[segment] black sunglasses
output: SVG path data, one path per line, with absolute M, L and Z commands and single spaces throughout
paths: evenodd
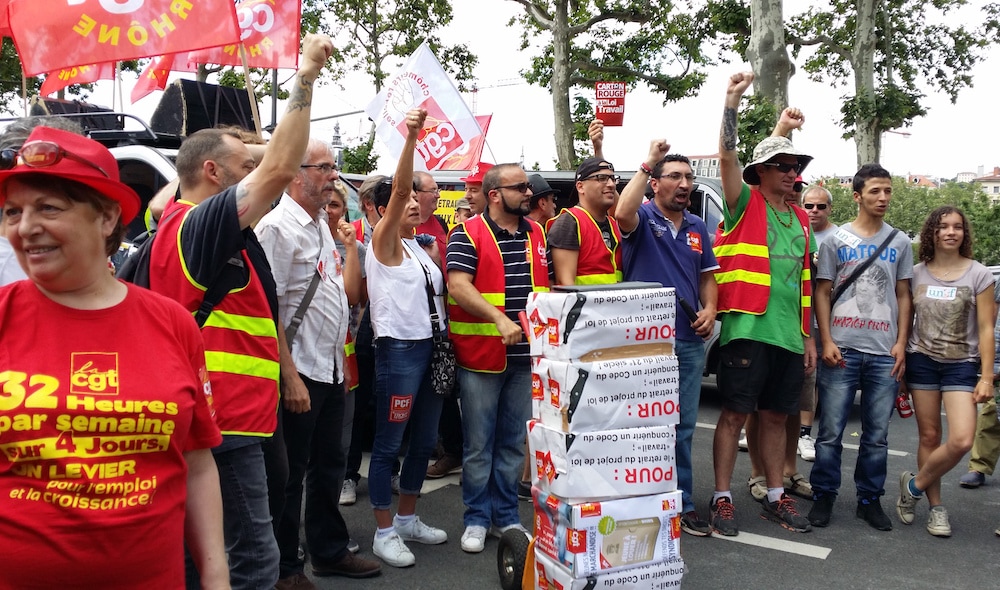
M 506 189 L 515 190 L 521 194 L 525 194 L 528 190 L 530 188 L 530 184 L 526 182 L 518 183 L 517 184 L 501 186 L 496 187 L 496 189 Z
M 827 209 L 828 205 L 827 203 L 806 203 L 802 206 L 808 210 L 815 208 L 819 210 L 823 210 Z
M 780 173 L 785 174 L 793 170 L 797 172 L 801 172 L 801 168 L 798 163 L 792 164 L 787 163 L 783 162 L 765 162 L 761 165 L 776 168 Z

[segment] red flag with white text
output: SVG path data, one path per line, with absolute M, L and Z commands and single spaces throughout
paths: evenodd
M 197 71 L 197 65 L 188 62 L 187 55 L 182 53 L 156 57 L 142 70 L 130 96 L 132 104 L 156 90 L 164 90 L 166 86 L 171 71 L 192 72 Z
M 115 79 L 115 65 L 113 61 L 104 63 L 69 67 L 57 71 L 47 73 L 39 92 L 40 96 L 49 96 L 70 85 L 91 83 L 104 79 Z
M 12 33 L 10 27 L 8 15 L 8 5 L 11 0 L 0 0 L 0 37 L 12 37 Z
M 470 170 L 477 163 L 481 160 L 481 155 L 485 145 L 486 136 L 491 120 L 492 115 L 476 115 L 475 119 L 481 130 L 481 134 L 474 137 L 466 144 L 467 149 L 462 153 L 456 153 L 446 158 L 439 168 L 442 170 Z
M 238 42 L 240 34 L 233 0 L 10 0 L 8 14 L 15 44 L 26 75 L 31 76 L 76 65 L 117 61 L 195 50 Z
M 301 2 L 288 0 L 242 0 L 236 6 L 242 44 L 249 67 L 268 68 L 297 68 L 300 40 Z M 238 66 L 242 65 L 238 43 L 190 52 L 189 58 L 191 62 Z

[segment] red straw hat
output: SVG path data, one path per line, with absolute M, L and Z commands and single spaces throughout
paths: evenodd
M 133 189 L 121 182 L 117 162 L 107 148 L 95 141 L 71 132 L 40 126 L 35 128 L 24 143 L 14 166 L 8 170 L 0 170 L 0 205 L 6 200 L 6 183 L 12 178 L 22 175 L 35 175 L 54 176 L 82 184 L 119 203 L 122 223 L 127 224 L 138 214 L 141 200 Z

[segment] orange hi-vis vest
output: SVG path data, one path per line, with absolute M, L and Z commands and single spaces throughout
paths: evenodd
M 449 295 L 449 332 L 454 345 L 457 365 L 471 371 L 497 373 L 505 371 L 507 366 L 506 347 L 494 322 L 479 317 L 467 312 Z M 504 263 L 496 236 L 480 214 L 464 223 L 465 231 L 478 255 L 477 266 L 473 284 L 484 299 L 499 310 L 505 313 L 505 299 L 506 281 Z M 525 219 L 529 225 L 526 255 L 531 269 L 532 291 L 548 291 L 550 287 L 545 237 L 541 227 L 533 221 Z
M 608 247 L 596 221 L 587 210 L 579 206 L 562 210 L 561 214 L 568 214 L 576 219 L 578 231 L 578 241 L 580 246 L 575 283 L 578 285 L 619 283 L 623 280 L 621 243 L 622 235 L 617 221 L 612 217 L 608 217 L 612 231 L 613 247 Z M 549 230 L 557 217 L 548 221 L 545 229 Z
M 231 290 L 213 309 L 202 329 L 206 353 L 206 366 L 212 386 L 217 425 L 224 435 L 271 437 L 276 427 L 279 398 L 279 358 L 276 326 L 260 279 L 245 250 L 238 254 L 250 275 L 247 285 Z M 177 301 L 192 313 L 197 311 L 203 300 L 207 287 L 197 283 L 187 269 L 180 247 L 180 227 L 195 205 L 186 201 L 177 201 L 169 207 L 185 207 L 181 214 L 163 216 L 151 254 L 150 288 Z
M 735 312 L 759 315 L 765 314 L 770 292 L 771 278 L 769 252 L 767 242 L 767 214 L 765 198 L 760 191 L 751 188 L 751 194 L 744 213 L 729 232 L 722 231 L 718 233 L 713 250 L 721 269 L 715 275 L 718 286 L 718 313 Z M 811 229 L 807 214 L 798 207 L 791 207 L 805 234 L 805 252 L 801 277 L 800 317 L 802 335 L 810 336 L 811 277 L 809 243 Z

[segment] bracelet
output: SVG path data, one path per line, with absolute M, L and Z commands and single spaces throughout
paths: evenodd
M 993 386 L 993 382 L 984 380 L 980 380 L 980 383 L 982 383 L 986 384 L 990 386 Z
M 653 172 L 651 168 L 646 162 L 642 162 L 640 165 L 640 170 L 650 176 L 652 176 Z

